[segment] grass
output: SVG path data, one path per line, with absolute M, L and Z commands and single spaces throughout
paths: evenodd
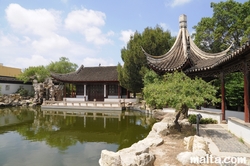
M 242 137 L 241 138 L 240 136 L 239 141 L 244 144 L 244 141 Z

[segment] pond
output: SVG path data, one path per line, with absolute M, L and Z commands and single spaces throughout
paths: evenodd
M 85 116 L 70 114 L 55 114 L 52 112 L 46 114 L 38 108 L 0 108 L 0 166 L 11 166 L 15 165 L 22 166 L 53 166 L 78 166 L 82 165 L 87 166 L 98 166 L 101 152 L 104 148 L 111 151 L 116 151 L 130 146 L 134 143 L 146 137 L 155 121 L 150 115 L 146 115 L 135 111 L 124 111 L 119 114 L 114 116 L 110 114 L 102 114 L 98 116 L 89 115 Z

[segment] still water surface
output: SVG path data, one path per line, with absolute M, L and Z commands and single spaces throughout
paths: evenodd
M 20 108 L 0 108 L 0 166 L 15 166 L 13 165 L 23 166 L 99 166 L 98 162 L 102 150 L 105 149 L 113 151 L 117 151 L 123 148 L 128 147 L 147 136 L 154 122 L 153 118 L 137 112 L 123 112 L 118 115 L 112 115 L 108 114 L 104 115 L 99 115 L 95 117 L 91 114 L 87 116 L 79 115 L 65 115 L 45 114 L 38 108 L 34 109 Z

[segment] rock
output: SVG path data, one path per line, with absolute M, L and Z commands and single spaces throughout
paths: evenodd
M 188 136 L 190 137 L 185 137 L 184 140 L 184 145 L 186 145 L 186 149 L 190 151 L 194 150 L 193 149 L 193 143 L 194 137 L 192 136 Z
M 119 153 L 117 153 L 110 151 L 106 150 L 102 150 L 101 155 L 101 159 L 100 157 L 99 162 L 100 166 L 121 166 L 121 161 Z
M 207 153 L 206 151 L 202 150 L 197 150 L 193 151 L 193 156 L 198 157 L 206 157 Z
M 168 123 L 164 122 L 158 122 L 154 124 L 152 128 L 152 131 L 156 132 L 157 134 L 161 136 L 165 136 L 169 134 L 170 133 L 168 127 Z
M 187 120 L 189 119 L 185 119 L 178 121 L 182 128 L 189 127 L 191 125 L 189 121 Z
M 149 153 L 144 153 L 142 154 L 138 156 L 137 155 L 136 162 L 137 164 L 138 162 L 138 166 L 152 166 L 154 165 L 155 157 L 153 154 Z
M 189 163 L 190 163 L 190 158 L 193 157 L 206 157 L 206 156 L 209 152 L 207 143 L 203 137 L 201 137 L 194 135 L 196 136 L 192 136 L 186 137 L 184 139 L 184 144 L 186 145 L 186 149 L 190 151 L 186 152 L 182 152 L 177 155 L 177 160 L 181 162 L 184 166 L 185 165 Z
M 192 136 L 194 137 L 193 144 L 192 152 L 193 150 L 193 152 L 199 150 L 204 150 L 207 154 L 209 152 L 207 143 L 203 137 L 201 137 L 194 135 L 196 136 Z
M 138 142 L 138 143 L 141 142 L 146 146 L 148 147 L 157 146 L 158 146 L 164 143 L 164 140 L 158 135 L 153 131 L 150 131 L 149 135 L 144 139 Z
M 140 144 L 139 142 L 134 144 L 131 147 L 123 149 L 117 152 L 111 152 L 106 150 L 102 150 L 101 155 L 101 159 L 100 157 L 99 164 L 102 166 L 153 166 L 154 160 L 155 160 L 155 156 L 153 154 L 149 153 L 149 147 L 147 147 L 141 142 Z
M 178 158 L 176 159 L 182 163 L 182 165 L 184 165 L 190 164 L 190 158 L 193 157 L 193 153 L 191 152 L 182 152 L 178 154 L 176 158 Z

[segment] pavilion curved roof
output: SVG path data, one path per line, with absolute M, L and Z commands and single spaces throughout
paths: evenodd
M 116 82 L 118 81 L 118 77 L 117 66 L 107 66 L 89 67 L 84 67 L 82 64 L 81 66 L 77 71 L 65 74 L 51 73 L 51 77 L 59 81 L 66 82 Z
M 164 73 L 167 72 L 172 72 L 178 70 L 186 70 L 190 72 L 197 71 L 207 70 L 212 68 L 216 66 L 221 61 L 226 58 L 231 47 L 231 46 L 227 49 L 224 51 L 217 53 L 209 53 L 205 52 L 198 48 L 191 38 L 186 27 L 187 27 L 186 15 L 181 15 L 179 20 L 180 22 L 180 29 L 175 42 L 171 49 L 166 53 L 160 56 L 155 56 L 151 55 L 148 53 L 142 48 L 143 52 L 146 57 L 148 65 L 154 70 L 158 72 Z

